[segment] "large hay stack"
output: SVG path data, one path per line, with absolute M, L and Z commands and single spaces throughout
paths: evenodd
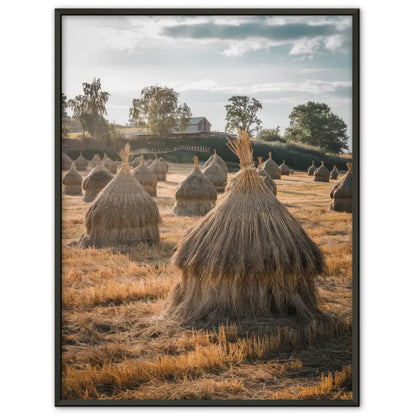
M 62 153 L 62 160 L 61 158 L 62 166 L 62 170 L 70 170 L 72 165 L 73 161 L 69 156 L 64 153 Z
M 212 162 L 203 169 L 203 173 L 210 181 L 214 186 L 217 192 L 223 192 L 225 187 L 227 183 L 227 172 L 218 162 L 216 152 L 213 156 Z
M 88 210 L 86 216 L 86 224 L 87 232 L 80 238 L 80 246 L 84 248 L 92 246 L 97 248 L 135 246 L 141 243 L 155 244 L 160 241 L 158 225 L 161 219 L 156 204 L 138 181 L 133 176 L 128 162 L 130 147 L 128 143 L 120 153 L 123 165 L 119 173 L 99 194 Z
M 263 166 L 265 171 L 267 172 L 272 179 L 281 179 L 281 172 L 280 168 L 276 162 L 272 159 L 272 154 L 273 153 L 269 152 L 269 158 L 265 161 Z
M 336 166 L 334 164 L 332 171 L 330 173 L 330 179 L 336 180 L 338 178 L 339 172 Z
M 329 170 L 325 167 L 324 162 L 325 161 L 321 161 L 321 166 L 316 169 L 314 173 L 314 181 L 321 182 L 329 182 L 330 174 Z
M 84 180 L 82 186 L 85 191 L 84 202 L 92 202 L 96 197 L 101 190 L 113 179 L 113 175 L 105 168 L 102 166 L 101 161 L 98 155 L 95 155 L 94 157 L 96 164 L 89 174 Z
M 226 164 L 224 160 L 217 154 L 216 149 L 214 149 L 214 154 L 209 157 L 208 159 L 204 164 L 204 168 L 206 168 L 211 164 L 214 159 L 214 155 L 216 155 L 216 159 L 217 163 L 221 166 L 226 173 L 228 173 L 228 169 Z
M 182 278 L 170 295 L 165 314 L 186 324 L 207 326 L 227 322 L 294 314 L 302 318 L 308 318 L 318 313 L 315 282 L 316 276 L 322 274 L 325 268 L 321 251 L 287 210 L 268 189 L 253 167 L 250 139 L 246 131 L 228 145 L 239 158 L 241 170 L 234 186 L 225 196 L 223 202 L 210 212 L 185 235 L 173 257 L 173 263 L 182 271 Z
M 198 159 L 195 155 L 194 160 L 194 167 L 191 173 L 178 185 L 175 195 L 175 204 L 173 208 L 174 215 L 181 216 L 203 216 L 215 207 L 215 203 L 217 198 L 217 193 L 214 186 L 211 182 L 201 171 L 198 166 Z
M 258 157 L 258 164 L 257 171 L 259 175 L 263 180 L 266 185 L 272 192 L 276 197 L 277 194 L 277 187 L 275 183 L 271 178 L 265 169 L 262 161 L 262 157 Z
M 352 165 L 351 163 L 347 163 L 348 171 L 344 176 L 333 188 L 330 194 L 330 196 L 333 200 L 330 205 L 330 209 L 340 212 L 345 212 L 352 213 L 352 190 L 353 186 Z
M 157 192 L 156 190 L 157 186 L 157 175 L 150 170 L 146 165 L 144 159 L 143 154 L 140 158 L 141 162 L 133 171 L 133 175 L 140 183 L 148 193 L 151 196 L 156 196 Z
M 157 177 L 157 181 L 166 181 L 166 177 L 168 169 L 167 163 L 161 158 L 157 159 L 157 154 L 155 154 L 155 158 L 154 162 L 150 165 L 149 169 L 154 173 L 155 173 Z
M 312 161 L 312 165 L 309 167 L 307 171 L 308 175 L 309 176 L 313 176 L 314 172 L 315 172 L 316 168 L 314 161 Z
M 86 171 L 88 168 L 88 161 L 86 158 L 85 159 L 81 153 L 80 153 L 79 157 L 75 160 L 75 166 L 78 171 Z
M 65 186 L 64 192 L 63 193 L 67 195 L 82 195 L 82 177 L 76 168 L 75 163 L 72 163 L 72 165 L 70 169 L 66 174 L 63 179 L 63 183 Z
M 283 162 L 279 167 L 280 167 L 281 175 L 290 175 L 291 172 L 289 167 L 286 164 L 284 159 Z
M 117 172 L 117 163 L 108 157 L 106 153 L 104 153 L 104 157 L 102 163 L 103 166 L 113 174 L 116 174 Z

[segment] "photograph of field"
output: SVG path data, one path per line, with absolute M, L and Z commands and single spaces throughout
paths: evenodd
M 354 336 L 356 282 L 353 271 L 355 205 L 353 194 L 354 167 L 352 81 L 352 14 L 324 16 L 62 16 L 62 89 L 60 93 L 59 181 L 61 214 L 60 334 L 60 399 L 68 402 L 149 401 L 251 401 L 356 404 L 356 340 Z M 244 69 L 244 77 L 232 79 L 236 67 Z M 168 75 L 161 67 L 172 69 Z

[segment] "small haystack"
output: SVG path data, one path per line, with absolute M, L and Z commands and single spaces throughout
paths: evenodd
M 86 171 L 88 168 L 88 161 L 87 159 L 83 157 L 81 151 L 79 156 L 75 161 L 75 166 L 78 171 Z
M 203 216 L 215 207 L 217 197 L 217 193 L 214 186 L 211 182 L 201 171 L 198 166 L 198 159 L 195 155 L 194 160 L 194 167 L 192 171 L 185 179 L 181 181 L 177 188 L 175 195 L 175 204 L 173 208 L 174 215 L 179 216 Z
M 160 241 L 158 225 L 161 219 L 156 204 L 138 181 L 133 176 L 128 162 L 129 158 L 130 147 L 128 143 L 120 153 L 123 165 L 119 173 L 99 194 L 90 207 L 86 215 L 86 223 L 87 233 L 80 238 L 80 247 L 85 248 L 91 246 L 98 248 L 107 247 L 116 247 L 133 246 L 143 243 L 154 244 Z
M 116 174 L 117 172 L 117 163 L 111 159 L 104 153 L 104 157 L 102 163 L 103 166 L 113 174 Z
M 64 153 L 62 153 L 62 160 L 61 158 L 62 166 L 62 170 L 70 170 L 72 165 L 73 161 L 69 156 Z
M 353 184 L 352 167 L 352 163 L 347 163 L 348 171 L 346 175 L 334 186 L 329 196 L 334 199 L 333 200 L 330 205 L 330 209 L 340 212 L 352 212 L 352 190 Z
M 164 164 L 166 169 L 166 173 L 168 173 L 169 169 L 169 165 L 166 161 L 166 160 L 161 157 L 160 156 L 159 161 Z
M 277 194 L 277 187 L 275 183 L 265 169 L 262 161 L 262 157 L 258 157 L 258 164 L 257 171 L 264 181 L 266 185 L 272 192 L 276 197 Z
M 217 160 L 217 155 L 214 153 L 212 162 L 206 167 L 202 171 L 211 182 L 214 186 L 217 192 L 223 192 L 225 187 L 227 183 L 227 173 Z
M 155 152 L 155 159 L 153 163 L 149 167 L 151 171 L 157 175 L 157 181 L 166 181 L 166 175 L 168 170 L 167 163 L 161 158 L 157 158 L 157 154 Z
M 236 183 L 220 204 L 197 223 L 181 240 L 172 260 L 182 273 L 182 279 L 171 292 L 165 314 L 185 324 L 209 326 L 220 323 L 293 314 L 303 318 L 309 318 L 318 312 L 316 295 L 315 278 L 324 272 L 325 266 L 320 249 L 307 235 L 300 225 L 270 192 L 253 167 L 250 138 L 245 132 L 228 145 L 239 158 L 241 170 Z
M 92 168 L 95 168 L 97 165 L 97 157 L 98 157 L 101 163 L 101 159 L 98 154 L 95 154 L 91 160 L 89 162 Z
M 264 169 L 269 175 L 272 179 L 281 179 L 281 172 L 280 168 L 277 164 L 272 158 L 272 154 L 273 153 L 269 152 L 269 158 L 264 162 L 263 167 Z
M 96 164 L 89 174 L 84 180 L 82 186 L 85 191 L 84 202 L 92 202 L 96 197 L 101 190 L 113 179 L 113 175 L 105 168 L 102 166 L 100 157 L 96 154 L 94 157 Z
M 321 161 L 321 166 L 315 170 L 314 175 L 314 181 L 321 182 L 329 182 L 330 173 L 328 169 L 325 167 L 324 162 L 325 161 Z
M 145 163 L 143 154 L 140 158 L 141 163 L 132 171 L 133 175 L 140 183 L 148 193 L 151 196 L 156 196 L 157 180 L 157 175 L 148 168 Z
M 312 165 L 309 167 L 307 171 L 308 175 L 309 176 L 313 176 L 314 172 L 315 172 L 316 168 L 314 161 L 312 161 Z
M 291 171 L 289 167 L 286 164 L 284 159 L 283 162 L 280 166 L 279 165 L 281 171 L 281 175 L 290 175 Z
M 333 169 L 330 173 L 330 179 L 336 180 L 338 178 L 339 172 L 336 166 L 334 164 Z
M 141 163 L 141 158 L 142 154 L 141 156 L 137 156 L 136 159 L 135 157 L 131 164 L 133 168 L 134 168 L 138 167 Z
M 82 195 L 82 177 L 76 168 L 75 163 L 72 163 L 72 165 L 70 169 L 66 174 L 63 179 L 63 183 L 65 186 L 64 192 L 63 193 L 67 195 Z
M 214 159 L 214 155 L 216 155 L 216 159 L 218 164 L 224 169 L 226 173 L 228 173 L 228 169 L 226 164 L 224 160 L 217 154 L 216 149 L 214 149 L 214 154 L 210 156 L 206 162 L 204 164 L 204 168 L 207 168 Z
M 155 160 L 150 159 L 145 162 L 145 163 L 147 167 L 150 167 L 154 161 Z

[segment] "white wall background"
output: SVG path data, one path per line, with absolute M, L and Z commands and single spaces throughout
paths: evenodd
M 361 408 L 280 408 L 252 409 L 168 408 L 109 408 L 59 409 L 53 407 L 53 332 L 54 196 L 53 139 L 54 43 L 53 8 L 61 7 L 224 7 L 224 1 L 125 1 L 118 3 L 113 1 L 63 2 L 48 0 L 40 2 L 22 0 L 3 2 L 1 12 L 0 114 L 1 118 L 0 137 L 10 143 L 15 139 L 16 145 L 1 154 L 2 169 L 0 215 L 1 269 L 0 311 L 1 321 L 0 407 L 4 415 L 31 414 L 115 414 L 126 413 L 157 414 L 167 412 L 171 414 L 219 413 L 308 414 L 412 414 L 414 396 L 415 349 L 414 311 L 416 285 L 415 258 L 415 172 L 416 138 L 414 125 L 416 88 L 414 2 L 407 0 L 368 2 L 363 1 L 345 2 L 305 0 L 299 3 L 287 2 L 234 0 L 226 3 L 232 7 L 361 7 L 361 317 Z

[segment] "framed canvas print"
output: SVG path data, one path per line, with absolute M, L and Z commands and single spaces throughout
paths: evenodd
M 61 9 L 55 10 L 56 198 L 56 406 L 196 405 L 201 406 L 355 406 L 359 405 L 359 10 L 353 9 Z

